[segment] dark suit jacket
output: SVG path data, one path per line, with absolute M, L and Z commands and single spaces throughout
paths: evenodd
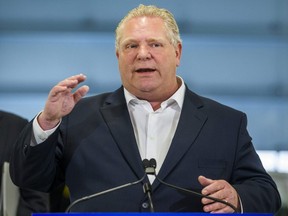
M 9 161 L 9 158 L 11 154 L 11 150 L 13 150 L 13 146 L 16 141 L 17 137 L 21 131 L 28 122 L 27 120 L 21 117 L 11 113 L 0 111 L 0 167 L 2 171 L 2 166 L 5 161 Z M 20 189 L 20 196 L 17 216 L 30 216 L 32 212 L 47 212 L 49 203 L 48 201 L 48 197 L 46 194 L 34 191 L 28 190 Z M 1 184 L 1 180 L 2 172 L 1 170 L 0 177 L 0 186 Z
M 69 188 L 72 201 L 88 195 L 140 179 L 144 174 L 141 158 L 138 149 L 123 92 L 123 87 L 112 93 L 107 93 L 82 99 L 68 116 L 64 118 L 59 129 L 43 143 L 34 147 L 30 146 L 32 123 L 28 126 L 18 142 L 11 161 L 11 172 L 12 178 L 18 185 L 45 191 L 50 190 L 60 182 L 65 180 Z M 249 135 L 246 129 L 246 118 L 245 114 L 213 101 L 199 96 L 187 89 L 181 115 L 177 129 L 167 156 L 159 172 L 159 176 L 162 180 L 175 185 L 193 190 L 200 191 L 202 188 L 197 179 L 200 174 L 213 179 L 225 179 L 235 187 L 241 198 L 245 212 L 275 212 L 280 206 L 280 197 L 274 182 L 265 171 L 254 149 Z M 143 192 L 142 183 L 122 189 L 76 204 L 72 211 L 119 212 L 141 212 L 150 211 L 147 207 L 147 197 Z M 152 184 L 153 190 L 152 195 L 155 211 L 166 212 L 202 212 L 202 206 L 199 197 L 173 189 L 161 184 L 157 180 Z

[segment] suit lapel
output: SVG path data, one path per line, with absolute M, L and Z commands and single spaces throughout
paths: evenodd
M 141 158 L 136 141 L 132 124 L 131 123 L 130 118 L 125 99 L 124 95 L 123 88 L 120 88 L 114 93 L 109 97 L 107 99 L 104 106 L 100 108 L 100 110 L 106 123 L 109 128 L 114 139 L 127 162 L 131 168 L 138 178 L 140 178 L 144 175 L 144 171 L 142 166 L 142 162 Z
M 158 175 L 160 179 L 164 180 L 166 176 L 170 173 L 191 146 L 195 141 L 198 135 L 206 121 L 207 117 L 204 113 L 199 110 L 203 105 L 201 99 L 187 88 L 181 114 L 176 131 L 169 150 L 167 155 L 161 168 Z M 159 181 L 154 181 L 153 186 L 154 190 L 159 185 Z

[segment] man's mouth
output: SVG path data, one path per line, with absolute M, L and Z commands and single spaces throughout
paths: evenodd
M 153 72 L 157 69 L 149 68 L 140 68 L 135 71 L 141 73 L 149 72 Z

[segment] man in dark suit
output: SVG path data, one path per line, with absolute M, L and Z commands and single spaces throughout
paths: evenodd
M 15 147 L 10 168 L 12 178 L 17 185 L 44 191 L 48 191 L 65 180 L 70 191 L 71 201 L 121 185 L 139 180 L 145 175 L 142 160 L 146 158 L 155 158 L 157 162 L 156 172 L 159 178 L 168 183 L 220 199 L 223 202 L 216 202 L 187 193 L 180 189 L 174 189 L 165 185 L 153 176 L 146 177 L 142 182 L 77 203 L 73 206 L 72 211 L 85 212 L 104 212 L 108 211 L 119 212 L 150 212 L 149 197 L 143 191 L 142 184 L 152 182 L 152 199 L 155 211 L 164 212 L 235 212 L 276 212 L 281 205 L 280 197 L 274 182 L 264 169 L 256 153 L 246 128 L 247 122 L 245 114 L 194 93 L 186 86 L 183 79 L 176 75 L 176 69 L 180 64 L 182 45 L 177 24 L 169 11 L 152 6 L 141 5 L 131 11 L 119 24 L 116 30 L 116 54 L 123 86 L 115 91 L 81 99 L 89 90 L 88 86 L 76 87 L 87 78 L 81 74 L 70 77 L 58 83 L 50 92 L 44 109 L 26 128 Z M 235 207 L 224 204 L 226 202 Z
M 11 154 L 11 151 L 16 140 L 21 131 L 28 122 L 27 120 L 17 115 L 8 112 L 0 111 L 0 166 L 2 170 L 2 166 L 4 162 L 8 162 Z M 17 213 L 18 216 L 30 216 L 34 212 L 48 212 L 48 208 L 49 204 L 47 194 L 35 191 L 20 189 L 20 196 Z M 0 177 L 0 184 L 1 186 L 2 172 L 1 170 Z

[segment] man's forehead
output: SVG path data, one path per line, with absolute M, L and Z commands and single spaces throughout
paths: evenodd
M 135 16 L 137 17 L 133 17 L 125 21 L 122 26 L 122 27 L 126 28 L 125 27 L 130 25 L 136 23 L 139 25 L 144 25 L 148 23 L 164 23 L 163 19 L 161 17 L 155 16 Z

